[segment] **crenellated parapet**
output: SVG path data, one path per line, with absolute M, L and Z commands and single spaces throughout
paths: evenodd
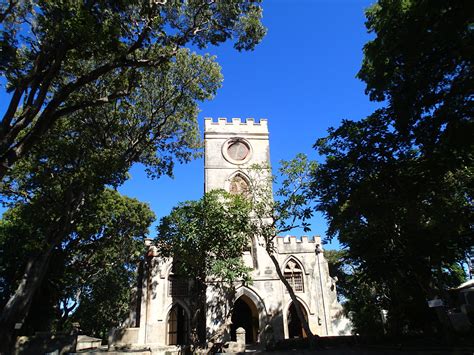
M 299 237 L 286 235 L 288 236 L 276 236 L 276 245 L 279 252 L 288 253 L 315 253 L 316 246 L 319 245 L 319 248 L 322 249 L 321 238 L 320 236 L 303 236 Z
M 258 122 L 253 118 L 248 118 L 244 119 L 238 118 L 219 118 L 216 120 L 209 118 L 205 118 L 205 122 L 204 127 L 205 134 L 222 133 L 230 133 L 237 134 L 241 133 L 252 134 L 263 134 L 268 135 L 268 124 L 267 119 L 262 118 Z

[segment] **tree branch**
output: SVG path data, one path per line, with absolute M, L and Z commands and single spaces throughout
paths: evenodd
M 3 23 L 8 15 L 12 12 L 13 8 L 16 4 L 16 2 L 14 1 L 9 1 L 9 3 L 8 7 L 4 11 L 0 13 L 0 23 Z

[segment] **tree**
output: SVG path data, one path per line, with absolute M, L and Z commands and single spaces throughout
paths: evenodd
M 287 290 L 294 305 L 298 317 L 309 339 L 311 348 L 316 346 L 316 338 L 310 328 L 292 287 L 286 279 L 275 256 L 275 240 L 278 235 L 300 228 L 306 232 L 310 230 L 310 226 L 307 221 L 313 216 L 313 202 L 309 197 L 309 191 L 312 175 L 317 167 L 317 163 L 308 159 L 305 154 L 298 154 L 294 159 L 280 162 L 279 175 L 282 179 L 279 185 L 279 189 L 273 194 L 273 183 L 277 181 L 272 174 L 269 167 L 258 165 L 254 165 L 250 170 L 250 198 L 252 206 L 252 225 L 253 237 L 264 241 L 265 248 L 274 266 L 279 278 Z
M 131 300 L 134 295 L 133 290 L 136 284 L 137 273 L 121 265 L 119 265 L 111 269 L 107 269 L 101 276 L 90 281 L 86 288 L 87 294 L 82 296 L 77 310 L 70 316 L 70 323 L 75 322 L 79 323 L 81 332 L 93 336 L 106 339 L 111 329 L 121 326 L 130 314 L 130 310 Z
M 366 92 L 373 101 L 386 101 L 386 115 L 392 119 L 400 137 L 419 146 L 422 153 L 429 157 L 441 160 L 439 165 L 451 169 L 463 166 L 472 166 L 473 144 L 472 140 L 473 130 L 472 109 L 469 98 L 472 92 L 470 84 L 473 76 L 472 49 L 474 39 L 472 29 L 472 3 L 464 0 L 459 1 L 453 0 L 434 3 L 427 0 L 418 1 L 404 0 L 406 1 L 382 0 L 368 9 L 366 27 L 375 37 L 364 46 L 364 58 L 362 67 L 358 75 L 366 84 Z
M 265 30 L 260 21 L 262 11 L 258 1 L 235 0 L 231 1 L 140 1 L 132 0 L 92 2 L 60 1 L 11 1 L 0 4 L 1 55 L 0 62 L 0 73 L 7 78 L 6 88 L 11 95 L 10 102 L 3 116 L 0 131 L 0 179 L 9 174 L 9 169 L 29 152 L 59 120 L 67 116 L 128 98 L 140 84 L 140 78 L 145 68 L 154 68 L 159 72 L 175 61 L 182 47 L 191 44 L 203 49 L 209 44 L 215 45 L 236 37 L 234 47 L 240 50 L 250 50 L 265 36 Z
M 173 2 L 144 2 L 130 1 L 91 3 L 59 2 L 11 2 L 1 5 L 0 14 L 2 55 L 0 69 L 6 77 L 11 99 L 3 118 L 0 133 L 0 175 L 2 179 L 2 193 L 8 202 L 19 200 L 36 206 L 37 220 L 49 224 L 41 252 L 29 255 L 22 278 L 3 309 L 0 318 L 0 327 L 5 330 L 1 335 L 11 339 L 14 324 L 20 322 L 26 315 L 34 293 L 42 282 L 52 253 L 81 217 L 82 209 L 107 186 L 119 186 L 126 178 L 129 167 L 136 162 L 144 163 L 153 177 L 172 173 L 173 160 L 187 161 L 195 155 L 199 143 L 196 119 L 197 111 L 196 101 L 211 98 L 221 80 L 218 66 L 207 56 L 192 54 L 182 47 L 192 44 L 202 49 L 208 44 L 216 45 L 236 36 L 235 47 L 239 50 L 252 49 L 266 33 L 260 22 L 261 9 L 257 2 L 235 1 L 222 3 L 213 1 Z M 7 347 L 10 341 L 1 339 L 1 345 Z
M 345 121 L 338 129 L 330 130 L 329 136 L 316 142 L 319 152 L 326 156 L 326 162 L 320 165 L 314 176 L 313 191 L 318 200 L 318 209 L 324 213 L 329 222 L 328 236 L 338 238 L 343 247 L 347 248 L 348 257 L 359 265 L 358 269 L 370 283 L 377 283 L 387 290 L 389 318 L 393 319 L 393 333 L 400 333 L 407 321 L 408 329 L 424 329 L 432 320 L 425 300 L 445 296 L 444 291 L 448 288 L 456 285 L 454 279 L 445 277 L 452 271 L 452 265 L 463 260 L 467 249 L 473 243 L 471 230 L 472 210 L 469 198 L 470 169 L 463 169 L 454 173 L 439 175 L 430 174 L 430 161 L 422 156 L 416 148 L 400 145 L 397 132 L 386 121 L 385 116 L 377 113 L 360 122 Z
M 325 250 L 324 254 L 327 261 L 331 277 L 336 277 L 338 282 L 337 287 L 339 301 L 343 304 L 344 312 L 351 320 L 352 328 L 353 333 L 358 335 L 381 336 L 384 334 L 385 328 L 383 316 L 388 303 L 389 299 L 382 283 L 376 283 L 366 276 L 357 263 L 350 259 L 346 250 Z
M 81 219 L 62 242 L 52 253 L 42 287 L 35 292 L 31 303 L 42 306 L 32 310 L 26 320 L 22 331 L 32 333 L 36 331 L 69 330 L 72 321 L 79 321 L 82 329 L 102 338 L 111 326 L 117 326 L 128 310 L 132 287 L 136 278 L 136 266 L 144 252 L 144 238 L 154 217 L 148 206 L 133 199 L 127 198 L 112 190 L 104 190 L 93 202 L 88 205 Z M 2 266 L 0 273 L 1 306 L 4 306 L 19 280 L 28 254 L 34 254 L 41 250 L 44 242 L 42 235 L 48 227 L 35 219 L 37 206 L 19 204 L 6 212 L 0 224 L 0 258 Z M 99 298 L 101 294 L 108 297 Z M 94 318 L 89 316 L 95 313 Z
M 427 1 L 401 1 L 381 0 L 367 10 L 367 27 L 376 37 L 365 45 L 363 64 L 358 76 L 367 83 L 366 91 L 372 100 L 385 101 L 387 105 L 360 122 L 343 121 L 339 128 L 329 130 L 328 136 L 317 141 L 315 148 L 327 159 L 314 175 L 313 192 L 318 201 L 318 209 L 324 213 L 329 222 L 328 235 L 339 239 L 367 285 L 374 285 L 387 301 L 389 331 L 396 334 L 407 332 L 432 331 L 432 311 L 427 308 L 426 300 L 446 297 L 445 290 L 460 281 L 457 264 L 465 258 L 466 249 L 474 243 L 472 226 L 473 206 L 474 147 L 472 139 L 473 129 L 469 83 L 472 79 L 472 38 L 470 4 L 464 1 L 431 2 Z M 441 309 L 436 309 L 440 323 L 447 327 L 446 316 Z
M 83 217 L 88 205 L 98 197 L 105 186 L 118 186 L 126 180 L 128 170 L 133 163 L 143 163 L 152 177 L 158 177 L 163 174 L 171 175 L 174 161 L 187 162 L 198 153 L 199 143 L 197 116 L 197 101 L 211 98 L 222 81 L 218 65 L 208 56 L 200 56 L 183 49 L 176 55 L 176 61 L 163 68 L 150 68 L 144 71 L 140 79 L 140 84 L 127 99 L 72 114 L 57 122 L 30 151 L 28 155 L 13 167 L 1 186 L 7 203 L 21 203 L 31 205 L 38 225 L 43 227 L 41 250 L 29 255 L 21 280 L 3 309 L 0 321 L 2 328 L 12 331 L 14 323 L 21 323 L 28 311 L 33 295 L 43 280 L 52 253 Z M 107 85 L 97 88 L 106 91 Z
M 205 194 L 203 198 L 197 201 L 188 201 L 180 204 L 172 210 L 171 214 L 162 219 L 158 228 L 159 236 L 156 242 L 160 256 L 167 258 L 173 258 L 174 271 L 176 275 L 188 278 L 193 282 L 192 313 L 192 339 L 195 346 L 204 344 L 206 340 L 206 293 L 208 280 L 213 280 L 225 286 L 232 299 L 233 283 L 238 280 L 244 282 L 249 281 L 249 269 L 243 264 L 242 257 L 243 252 L 250 244 L 249 238 L 251 225 L 249 222 L 250 204 L 243 196 L 230 194 L 222 190 L 214 190 Z M 226 318 L 230 318 L 231 310 Z

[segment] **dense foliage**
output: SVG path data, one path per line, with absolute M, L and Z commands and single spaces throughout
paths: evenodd
M 131 291 L 136 280 L 136 265 L 144 254 L 144 238 L 154 217 L 148 206 L 133 199 L 127 198 L 112 190 L 105 190 L 85 208 L 79 222 L 75 224 L 65 239 L 52 252 L 43 284 L 34 295 L 32 303 L 33 307 L 24 325 L 24 331 L 32 334 L 36 331 L 69 331 L 73 321 L 79 323 L 83 331 L 101 337 L 105 336 L 110 327 L 119 325 L 125 318 L 129 310 Z M 42 216 L 34 204 L 25 205 L 19 204 L 5 213 L 0 225 L 0 300 L 3 307 L 20 279 L 29 255 L 41 253 L 48 231 L 49 225 L 36 220 Z
M 6 87 L 11 96 L 10 102 L 2 120 L 0 132 L 0 177 L 4 176 L 13 164 L 27 154 L 30 150 L 57 121 L 68 115 L 129 97 L 140 84 L 140 78 L 144 68 L 166 68 L 168 64 L 174 62 L 181 48 L 190 44 L 204 49 L 208 44 L 216 45 L 235 37 L 235 49 L 250 50 L 264 37 L 265 31 L 260 22 L 262 11 L 258 1 L 151 1 L 124 0 L 118 1 L 55 1 L 30 0 L 2 2 L 0 6 L 0 72 L 7 80 Z
M 388 311 L 388 331 L 397 334 L 423 331 L 429 333 L 439 328 L 434 311 L 428 308 L 426 300 L 446 297 L 446 290 L 460 283 L 458 264 L 464 261 L 469 247 L 474 244 L 473 231 L 474 124 L 471 101 L 473 31 L 471 6 L 466 1 L 393 1 L 381 0 L 367 11 L 367 28 L 376 35 L 364 48 L 365 57 L 359 77 L 367 83 L 367 91 L 372 99 L 386 102 L 385 106 L 359 122 L 343 121 L 340 127 L 329 130 L 329 135 L 317 141 L 315 147 L 326 159 L 314 175 L 313 192 L 319 201 L 318 209 L 324 213 L 329 222 L 328 236 L 338 238 L 356 269 L 352 277 L 367 295 L 360 296 L 368 305 L 376 301 L 379 307 Z M 356 316 L 364 317 L 364 308 L 353 306 Z M 357 298 L 348 295 L 348 299 L 356 305 Z
M 185 275 L 204 283 L 207 277 L 213 277 L 225 282 L 231 282 L 237 279 L 248 279 L 247 270 L 243 265 L 241 257 L 243 250 L 249 246 L 250 223 L 249 222 L 250 204 L 243 196 L 230 194 L 222 190 L 212 190 L 204 195 L 200 200 L 183 202 L 173 209 L 170 214 L 162 219 L 158 228 L 159 236 L 157 243 L 159 253 L 164 257 L 173 257 L 176 261 L 174 271 L 179 275 Z
M 16 290 L 12 290 L 9 300 L 3 310 L 1 321 L 12 323 L 14 319 L 22 319 L 28 311 L 32 296 L 44 277 L 51 252 L 69 235 L 75 224 L 81 221 L 87 208 L 101 193 L 105 186 L 120 186 L 127 178 L 127 171 L 134 162 L 144 163 L 150 175 L 156 177 L 165 174 L 170 175 L 175 160 L 185 162 L 194 157 L 199 147 L 197 116 L 197 101 L 212 97 L 221 81 L 218 65 L 209 57 L 192 54 L 186 50 L 181 50 L 174 63 L 169 64 L 166 69 L 147 69 L 140 85 L 128 99 L 87 110 L 65 117 L 54 125 L 22 160 L 18 161 L 3 180 L 2 189 L 7 205 L 22 204 L 31 205 L 36 215 L 37 223 L 46 229 L 43 235 L 42 252 L 27 255 L 28 260 Z
M 325 250 L 324 255 L 328 263 L 330 277 L 337 278 L 337 293 L 339 302 L 343 304 L 345 313 L 351 320 L 354 334 L 365 335 L 379 336 L 384 334 L 383 313 L 388 300 L 385 296 L 384 290 L 380 288 L 379 284 L 370 281 L 349 257 L 347 251 L 343 250 Z
M 55 253 L 82 221 L 87 219 L 86 213 L 102 195 L 106 187 L 118 187 L 128 178 L 127 172 L 133 163 L 144 163 L 150 176 L 171 175 L 174 161 L 186 162 L 199 154 L 200 142 L 197 120 L 197 102 L 212 98 L 221 82 L 220 68 L 210 56 L 193 54 L 184 46 L 193 44 L 202 49 L 209 44 L 216 45 L 232 38 L 238 51 L 252 49 L 266 33 L 260 22 L 261 10 L 258 2 L 170 1 L 159 2 L 125 1 L 78 2 L 72 1 L 13 1 L 0 5 L 1 47 L 0 69 L 7 79 L 6 87 L 11 97 L 0 127 L 0 168 L 2 200 L 11 208 L 27 209 L 34 212 L 35 228 L 44 229 L 37 236 L 40 240 L 37 252 L 25 255 L 24 269 L 9 286 L 9 294 L 0 318 L 0 328 L 7 330 L 1 333 L 0 345 L 8 352 L 14 324 L 24 322 L 35 293 L 46 278 Z
M 250 183 L 250 198 L 252 210 L 252 238 L 265 247 L 267 254 L 272 262 L 279 278 L 289 295 L 294 305 L 300 305 L 295 308 L 298 317 L 309 339 L 311 349 L 318 347 L 317 339 L 311 330 L 302 310 L 301 305 L 292 287 L 284 275 L 276 255 L 275 241 L 277 237 L 298 229 L 308 232 L 310 228 L 308 221 L 313 215 L 314 202 L 309 196 L 311 186 L 312 176 L 316 172 L 317 162 L 309 160 L 305 154 L 299 154 L 294 158 L 287 161 L 280 161 L 280 167 L 274 176 L 269 166 L 258 164 L 253 165 L 249 171 Z M 274 194 L 273 186 L 279 186 Z M 262 334 L 262 339 L 267 335 Z
M 158 252 L 164 258 L 172 257 L 175 275 L 183 277 L 193 282 L 193 287 L 191 300 L 192 312 L 192 339 L 194 344 L 202 344 L 206 339 L 206 323 L 205 314 L 207 281 L 214 280 L 214 287 L 218 286 L 232 297 L 234 286 L 233 281 L 249 282 L 250 278 L 249 273 L 250 269 L 244 265 L 242 258 L 243 251 L 251 246 L 250 202 L 243 196 L 230 194 L 222 190 L 214 190 L 206 193 L 201 200 L 183 202 L 173 209 L 170 214 L 162 219 L 158 228 L 159 234 L 157 241 Z M 223 320 L 231 315 L 222 315 Z M 213 317 L 218 317 L 216 312 Z M 224 296 L 223 301 L 228 298 Z

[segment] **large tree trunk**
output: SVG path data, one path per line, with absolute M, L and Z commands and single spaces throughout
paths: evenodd
M 23 276 L 14 294 L 10 297 L 1 314 L 0 319 L 0 352 L 7 354 L 11 353 L 15 344 L 15 325 L 23 322 L 27 315 L 34 295 L 41 284 L 47 271 L 50 258 L 54 246 L 50 245 L 48 249 L 43 253 L 39 255 L 31 256 L 27 262 Z
M 205 345 L 206 341 L 206 296 L 207 286 L 205 282 L 205 276 L 201 276 L 203 277 L 198 277 L 195 281 L 194 289 L 195 289 L 191 299 L 191 310 L 192 314 L 191 325 L 191 344 L 194 350 Z
M 48 269 L 48 265 L 54 248 L 67 236 L 71 229 L 74 212 L 78 210 L 79 206 L 82 202 L 83 192 L 76 195 L 71 189 L 65 196 L 65 207 L 62 216 L 57 223 L 57 228 L 54 228 L 49 237 L 45 242 L 45 248 L 32 256 L 27 261 L 23 275 L 15 292 L 11 295 L 0 316 L 0 351 L 9 354 L 15 345 L 15 325 L 23 323 L 28 314 L 31 303 L 34 295 L 42 283 Z
M 416 281 L 421 289 L 425 294 L 427 300 L 431 300 L 435 299 L 440 298 L 445 301 L 449 299 L 449 296 L 446 291 L 442 290 L 438 290 L 434 285 L 432 278 L 431 279 L 420 277 L 418 273 L 414 269 L 412 274 L 413 274 Z M 442 328 L 441 334 L 442 334 L 446 342 L 450 343 L 454 332 L 454 330 L 448 314 L 446 306 L 440 306 L 438 307 L 434 307 L 433 311 L 436 313 L 437 319 L 439 323 Z M 426 304 L 425 307 L 429 307 Z
M 209 339 L 207 339 L 208 343 L 212 344 L 216 342 L 223 337 L 226 332 L 230 327 L 232 323 L 232 318 L 234 306 L 234 301 L 236 293 L 235 288 L 231 283 L 229 288 L 222 286 L 222 291 L 226 296 L 224 301 L 224 308 L 227 308 L 227 311 L 222 316 L 222 321 L 217 330 L 215 330 L 213 334 L 210 335 Z
M 291 286 L 285 278 L 282 272 L 278 261 L 272 252 L 267 249 L 267 252 L 274 265 L 274 266 L 279 278 L 286 288 L 295 307 L 296 312 L 299 319 L 308 337 L 311 349 L 317 347 L 317 338 L 312 332 L 301 308 L 301 305 L 296 296 Z

